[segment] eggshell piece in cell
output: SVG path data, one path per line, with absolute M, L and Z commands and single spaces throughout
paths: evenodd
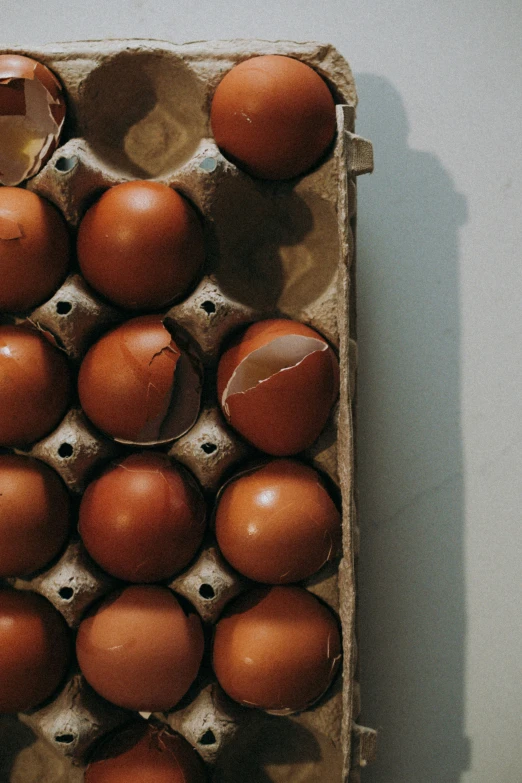
M 89 684 L 102 696 L 118 706 L 139 711 L 164 711 L 174 706 L 185 694 L 197 675 L 203 654 L 204 643 L 201 621 L 195 613 L 186 613 L 172 592 L 166 588 L 147 585 L 133 585 L 111 595 L 91 614 L 84 619 L 79 627 L 76 646 L 78 663 Z
M 195 210 L 183 196 L 164 184 L 146 181 L 135 181 L 119 184 L 109 189 L 87 212 L 80 225 L 78 235 L 78 258 L 83 275 L 96 290 L 116 305 L 131 310 L 153 310 L 162 308 L 186 293 L 203 264 L 205 254 L 202 224 Z
M 0 456 L 0 577 L 18 577 L 30 574 L 46 565 L 62 548 L 69 532 L 70 502 L 66 488 L 57 473 L 44 463 L 30 457 L 6 454 Z
M 71 381 L 66 356 L 56 348 L 39 332 L 26 326 L 5 326 L 0 326 L 0 446 L 26 446 L 45 436 L 57 425 L 65 413 L 68 405 L 71 391 Z
M 195 480 L 183 469 L 173 463 L 166 455 L 159 453 L 132 454 L 120 462 L 112 464 L 105 473 L 89 485 L 82 499 L 79 516 L 79 531 L 90 555 L 108 573 L 123 580 L 134 582 L 157 582 L 168 578 L 188 565 L 201 543 L 205 529 L 205 503 Z
M 243 705 L 280 713 L 289 713 L 304 710 L 321 697 L 334 678 L 341 658 L 341 640 L 336 618 L 319 600 L 302 588 L 291 586 L 253 589 L 233 601 L 217 624 L 213 649 L 213 667 L 220 685 L 230 697 Z
M 20 188 L 4 187 L 0 189 L 0 309 L 10 313 L 26 312 L 50 298 L 59 287 L 65 277 L 69 263 L 69 237 L 66 224 L 58 210 L 47 201 L 36 194 Z
M 69 642 L 66 624 L 62 617 L 46 599 L 34 593 L 23 591 L 0 590 L 0 713 L 19 712 L 33 708 L 52 695 L 66 674 L 69 657 Z

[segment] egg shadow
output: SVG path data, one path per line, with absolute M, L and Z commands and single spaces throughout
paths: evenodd
M 223 178 L 217 185 L 207 215 L 210 225 L 209 233 L 210 269 L 225 294 L 235 300 L 262 312 L 271 313 L 278 310 L 292 315 L 318 299 L 331 283 L 336 273 L 338 260 L 337 217 L 333 206 L 310 189 L 302 187 L 298 191 L 289 183 L 276 185 L 252 180 L 243 175 Z
M 323 760 L 323 751 L 317 737 L 308 729 L 291 718 L 272 716 L 253 709 L 241 723 L 233 740 L 220 754 L 212 778 L 212 783 L 271 783 L 275 781 L 299 783 L 318 783 L 325 780 L 324 770 L 320 772 L 319 767 Z M 292 770 L 292 765 L 298 766 Z
M 379 730 L 377 761 L 362 773 L 366 783 L 458 783 L 469 766 L 469 741 L 465 734 L 465 673 L 466 607 L 464 563 L 464 495 L 460 389 L 459 230 L 468 218 L 466 199 L 457 191 L 451 175 L 435 155 L 411 147 L 409 122 L 400 94 L 388 80 L 370 73 L 356 76 L 360 101 L 357 132 L 373 141 L 376 161 L 374 176 L 361 179 L 358 188 L 358 325 L 359 347 L 358 418 L 358 474 L 361 541 L 359 580 L 361 682 L 363 712 L 360 721 Z

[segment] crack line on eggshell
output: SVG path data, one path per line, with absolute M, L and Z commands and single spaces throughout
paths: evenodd
M 228 382 L 223 392 L 221 402 L 225 413 L 229 416 L 228 398 L 237 395 L 244 395 L 280 374 L 294 369 L 298 367 L 308 358 L 316 353 L 327 351 L 329 347 L 327 343 L 318 338 L 309 337 L 305 337 L 301 335 L 286 335 L 274 339 L 269 343 L 254 350 L 237 365 Z M 231 388 L 237 380 L 237 376 L 243 366 L 254 357 L 254 361 L 261 352 L 266 352 L 272 350 L 276 350 L 278 346 L 274 347 L 274 343 L 280 343 L 288 340 L 311 343 L 321 345 L 313 350 L 308 350 L 301 358 L 292 364 L 279 368 L 266 377 L 252 382 L 248 388 L 237 391 L 231 391 Z

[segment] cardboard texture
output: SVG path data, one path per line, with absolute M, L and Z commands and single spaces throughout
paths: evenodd
M 59 44 L 31 50 L 1 49 L 28 55 L 47 65 L 63 83 L 68 110 L 62 144 L 27 188 L 51 200 L 75 229 L 89 204 L 106 188 L 128 179 L 154 178 L 182 191 L 205 217 L 207 264 L 194 290 L 168 311 L 169 327 L 189 335 L 198 347 L 207 377 L 212 377 L 223 339 L 238 326 L 276 315 L 297 319 L 321 332 L 339 351 L 341 382 L 340 401 L 321 437 L 304 456 L 339 485 L 342 498 L 344 556 L 307 581 L 306 587 L 339 613 L 343 635 L 343 667 L 335 683 L 317 704 L 303 714 L 281 717 L 239 707 L 225 696 L 215 681 L 199 680 L 174 711 L 156 716 L 184 735 L 199 751 L 217 783 L 358 781 L 358 769 L 374 756 L 375 732 L 356 726 L 360 700 L 356 674 L 356 566 L 358 533 L 354 500 L 353 406 L 356 358 L 354 291 L 356 176 L 372 170 L 372 144 L 354 135 L 356 91 L 348 63 L 330 45 L 248 41 L 198 43 L 179 46 L 164 42 L 132 40 Z M 209 129 L 209 106 L 214 89 L 232 65 L 256 54 L 286 54 L 310 64 L 326 79 L 336 98 L 338 130 L 334 147 L 318 167 L 296 180 L 277 182 L 254 180 L 222 157 Z M 98 697 L 73 666 L 66 685 L 43 706 L 18 718 L 0 715 L 0 780 L 15 783 L 74 783 L 82 779 L 82 766 L 94 741 L 133 716 Z M 212 383 L 206 383 L 199 420 L 187 434 L 163 449 L 190 469 L 204 488 L 211 505 L 221 484 L 249 458 L 260 456 L 226 425 L 219 410 Z M 52 333 L 76 367 L 98 334 L 129 316 L 102 301 L 74 270 L 53 297 L 29 315 L 34 324 Z M 28 452 L 56 468 L 74 495 L 80 494 L 93 475 L 123 449 L 94 429 L 78 408 L 72 408 L 55 431 Z M 87 607 L 117 584 L 94 565 L 77 539 L 73 539 L 59 559 L 32 579 L 10 580 L 18 589 L 33 589 L 49 598 L 74 630 Z M 207 623 L 214 623 L 227 602 L 247 585 L 224 561 L 210 534 L 198 557 L 170 586 L 190 600 Z

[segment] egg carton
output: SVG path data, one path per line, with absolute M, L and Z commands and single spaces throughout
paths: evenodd
M 168 713 L 140 718 L 165 721 L 198 749 L 216 782 L 252 781 L 358 781 L 360 768 L 374 755 L 375 733 L 355 724 L 360 709 L 355 643 L 357 530 L 354 494 L 353 402 L 356 361 L 354 288 L 355 250 L 356 176 L 372 170 L 372 144 L 354 134 L 356 94 L 350 67 L 332 46 L 312 43 L 237 41 L 175 45 L 162 41 L 134 40 L 59 44 L 30 49 L 6 47 L 2 50 L 27 55 L 45 64 L 61 79 L 67 99 L 67 117 L 61 144 L 39 174 L 25 186 L 56 204 L 74 231 L 89 205 L 108 187 L 130 179 L 154 178 L 184 193 L 204 216 L 207 254 L 205 269 L 193 291 L 165 314 L 168 328 L 190 336 L 197 346 L 205 371 L 204 398 L 199 418 L 189 432 L 162 450 L 183 464 L 197 477 L 211 506 L 217 490 L 244 460 L 261 456 L 229 428 L 219 411 L 213 385 L 222 340 L 241 325 L 272 316 L 290 317 L 317 329 L 340 351 L 341 399 L 318 441 L 303 456 L 340 486 L 343 516 L 343 553 L 340 563 L 328 566 L 304 584 L 337 612 L 343 625 L 343 669 L 325 696 L 309 710 L 295 716 L 277 717 L 236 705 L 222 692 L 207 666 L 180 705 Z M 294 180 L 281 182 L 255 181 L 222 156 L 212 138 L 209 122 L 210 101 L 218 82 L 235 63 L 259 54 L 285 54 L 310 64 L 327 80 L 337 100 L 337 134 L 334 148 L 316 169 Z M 48 702 L 14 721 L 10 715 L 0 719 L 4 734 L 0 771 L 13 783 L 77 781 L 93 743 L 111 729 L 140 716 L 106 702 L 90 688 L 73 662 L 65 684 Z M 84 281 L 76 265 L 55 295 L 28 316 L 35 326 L 51 334 L 76 368 L 92 343 L 104 331 L 131 316 L 105 303 Z M 75 403 L 56 429 L 27 452 L 53 466 L 76 497 L 109 461 L 130 451 L 97 432 Z M 34 589 L 53 603 L 74 632 L 88 606 L 121 584 L 96 567 L 75 535 L 57 560 L 33 578 L 10 580 L 17 589 Z M 225 563 L 210 533 L 195 561 L 168 586 L 191 602 L 210 628 L 228 602 L 249 584 Z

